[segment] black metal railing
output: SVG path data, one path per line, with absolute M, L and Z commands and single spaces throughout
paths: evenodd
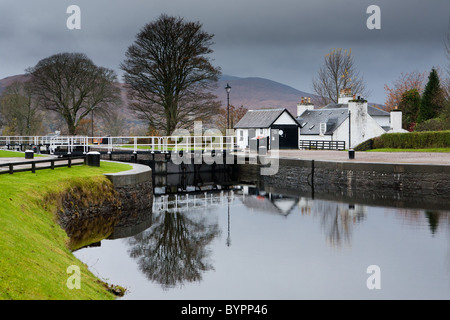
M 7 173 L 11 174 L 19 172 L 30 171 L 35 174 L 36 170 L 49 169 L 54 169 L 58 167 L 67 167 L 69 168 L 73 165 L 78 165 L 86 163 L 86 156 L 76 156 L 78 157 L 54 158 L 48 159 L 16 162 L 12 162 L 3 164 L 0 164 L 0 174 L 3 174 Z M 7 170 L 3 170 L 4 166 L 8 168 Z M 82 162 L 73 160 L 83 160 Z
M 318 150 L 345 150 L 345 141 L 332 141 L 310 140 L 300 140 L 299 143 L 299 149 Z

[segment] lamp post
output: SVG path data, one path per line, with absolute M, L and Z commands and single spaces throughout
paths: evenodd
M 94 111 L 93 113 L 94 109 L 93 107 L 91 110 L 91 136 L 93 140 L 94 134 Z
M 229 116 L 229 94 L 231 90 L 231 85 L 230 87 L 228 83 L 227 84 L 225 88 L 225 89 L 227 93 L 227 129 L 229 129 L 229 119 L 230 121 Z
M 349 109 L 348 113 L 349 121 L 349 140 L 348 147 L 349 159 L 354 159 L 355 157 L 355 152 L 351 147 L 351 113 Z

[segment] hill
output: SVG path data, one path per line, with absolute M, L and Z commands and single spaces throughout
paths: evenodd
M 254 77 L 243 78 L 225 75 L 223 75 L 218 82 L 218 87 L 214 92 L 226 107 L 227 99 L 225 88 L 227 83 L 231 86 L 230 99 L 230 103 L 236 107 L 243 106 L 248 109 L 275 108 L 287 108 L 295 117 L 297 102 L 298 104 L 303 96 L 313 97 L 314 95 L 291 87 L 281 83 L 264 78 Z
M 287 108 L 294 116 L 296 113 L 296 105 L 300 101 L 302 96 L 313 96 L 313 95 L 293 88 L 284 84 L 267 79 L 255 77 L 242 78 L 228 75 L 223 75 L 218 82 L 218 85 L 214 93 L 222 103 L 223 107 L 226 107 L 227 101 L 227 96 L 224 88 L 228 83 L 232 88 L 230 94 L 230 103 L 237 107 L 243 106 L 248 109 L 273 108 L 278 108 L 282 107 Z M 0 94 L 9 85 L 15 81 L 24 81 L 28 78 L 24 75 L 15 75 L 0 80 Z M 121 89 L 124 97 L 124 92 L 123 84 L 117 84 Z

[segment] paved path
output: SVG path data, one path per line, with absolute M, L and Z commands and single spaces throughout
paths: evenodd
M 361 152 L 355 151 L 355 159 L 350 159 L 347 151 L 308 150 L 307 150 L 279 150 L 279 158 L 287 158 L 313 160 L 358 162 L 375 163 L 401 163 L 422 164 L 445 165 L 450 165 L 450 153 L 424 152 Z
M 21 162 L 37 160 L 44 160 L 52 158 L 51 156 L 37 157 L 32 158 L 34 159 L 25 159 L 25 155 L 24 157 L 13 157 L 9 158 L 5 157 L 0 157 L 0 164 L 17 162 Z
M 401 163 L 424 164 L 450 165 L 450 153 L 424 152 L 361 152 L 355 151 L 355 159 L 349 159 L 348 152 L 346 151 L 309 150 L 279 150 L 279 158 L 286 158 L 312 160 L 335 161 L 363 162 L 372 163 Z M 0 158 L 0 163 L 21 162 L 30 160 L 23 158 Z M 32 160 L 42 160 L 48 157 L 36 157 Z M 271 155 L 269 151 L 269 156 Z

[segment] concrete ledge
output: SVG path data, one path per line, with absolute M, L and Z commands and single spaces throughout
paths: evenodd
M 132 163 L 126 163 L 134 167 L 130 170 L 124 171 L 116 173 L 106 173 L 105 176 L 112 182 L 115 187 L 120 187 L 130 185 L 134 185 L 150 181 L 152 181 L 152 171 L 150 167 L 145 165 L 138 164 Z M 101 161 L 106 161 L 105 159 Z
M 394 173 L 433 173 L 450 174 L 450 165 L 444 164 L 428 164 L 406 163 L 391 163 L 371 162 L 345 161 L 323 160 L 314 160 L 314 164 L 316 168 L 333 169 L 345 170 L 366 171 L 391 172 Z M 296 166 L 308 168 L 311 168 L 313 160 L 298 159 L 280 158 L 279 161 L 279 165 L 288 166 Z

